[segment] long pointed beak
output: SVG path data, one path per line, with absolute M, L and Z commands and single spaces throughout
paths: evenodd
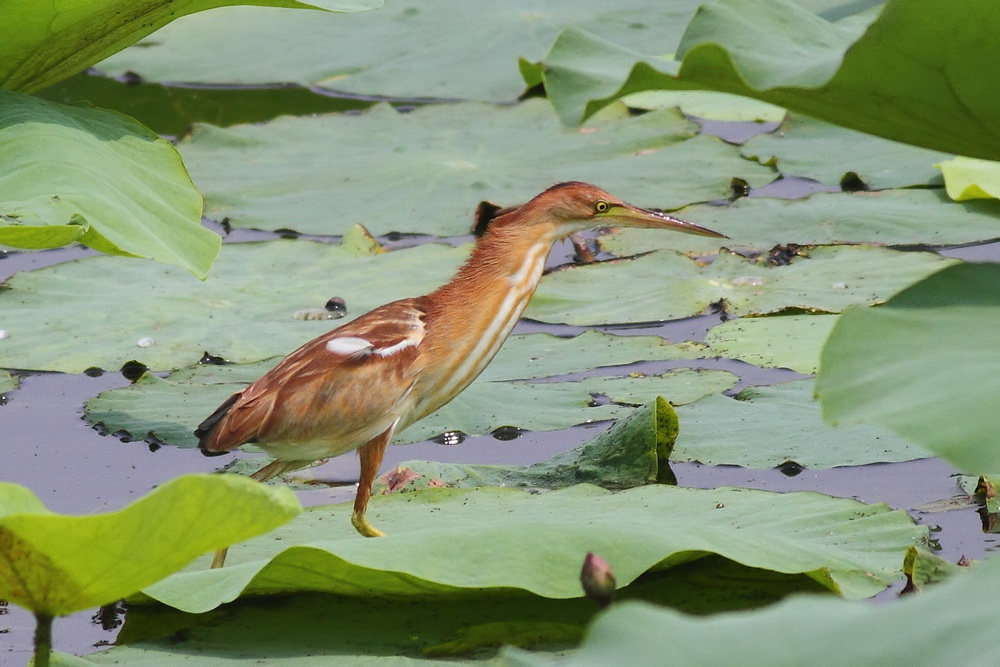
M 640 228 L 666 229 L 690 234 L 716 238 L 728 238 L 727 236 L 707 228 L 681 219 L 668 214 L 649 210 L 626 204 L 612 207 L 605 216 L 613 224 L 624 226 Z

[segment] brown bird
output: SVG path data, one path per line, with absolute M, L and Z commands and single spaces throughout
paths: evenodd
M 359 450 L 361 470 L 351 523 L 364 537 L 382 536 L 364 516 L 373 484 L 390 437 L 451 401 L 487 367 L 515 326 L 539 283 L 551 245 L 575 232 L 599 226 L 611 226 L 665 229 L 712 237 L 724 235 L 672 216 L 631 206 L 594 185 L 568 181 L 553 186 L 521 206 L 490 221 L 464 265 L 451 281 L 426 296 L 398 300 L 380 307 L 301 346 L 253 384 L 229 398 L 194 431 L 204 454 L 211 456 L 247 443 L 253 443 L 277 459 L 251 476 L 259 481 L 312 464 L 317 460 Z M 221 565 L 226 555 L 218 552 L 213 567 Z

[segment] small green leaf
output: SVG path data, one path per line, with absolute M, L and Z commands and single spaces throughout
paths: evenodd
M 964 263 L 948 267 L 896 295 L 880 308 L 848 310 L 840 317 L 822 353 L 817 387 L 825 418 L 832 423 L 869 423 L 886 427 L 942 457 L 965 472 L 980 474 L 1000 471 L 1000 448 L 995 447 L 995 436 L 1000 430 L 1000 363 L 995 350 L 995 334 L 1000 328 L 1000 265 Z
M 192 475 L 174 479 L 120 511 L 86 516 L 53 515 L 28 489 L 11 483 L 0 483 L 0 598 L 49 616 L 63 615 L 111 603 L 159 580 L 189 563 L 196 556 L 273 529 L 301 511 L 297 499 L 288 489 L 270 488 L 239 476 Z
M 375 493 L 395 493 L 424 488 L 472 488 L 490 486 L 515 488 L 520 487 L 560 488 L 580 483 L 589 483 L 611 489 L 629 488 L 655 482 L 677 483 L 668 462 L 679 428 L 677 414 L 665 399 L 659 398 L 618 419 L 611 427 L 588 442 L 542 462 L 530 465 L 499 465 L 453 464 L 424 461 L 407 461 L 381 476 L 376 482 Z
M 956 201 L 965 201 L 975 199 L 995 199 L 1000 197 L 1000 163 L 992 161 L 964 157 L 960 156 L 946 161 L 942 161 L 938 165 L 944 177 L 946 189 L 949 196 Z

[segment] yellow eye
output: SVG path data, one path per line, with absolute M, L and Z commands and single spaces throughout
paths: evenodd
M 609 210 L 610 206 L 606 201 L 600 200 L 595 203 L 594 209 L 598 213 L 603 213 Z

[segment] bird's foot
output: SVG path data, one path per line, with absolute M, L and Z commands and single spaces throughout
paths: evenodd
M 363 513 L 353 512 L 351 520 L 352 524 L 359 533 L 366 537 L 380 537 L 385 535 L 384 533 L 371 525 Z

